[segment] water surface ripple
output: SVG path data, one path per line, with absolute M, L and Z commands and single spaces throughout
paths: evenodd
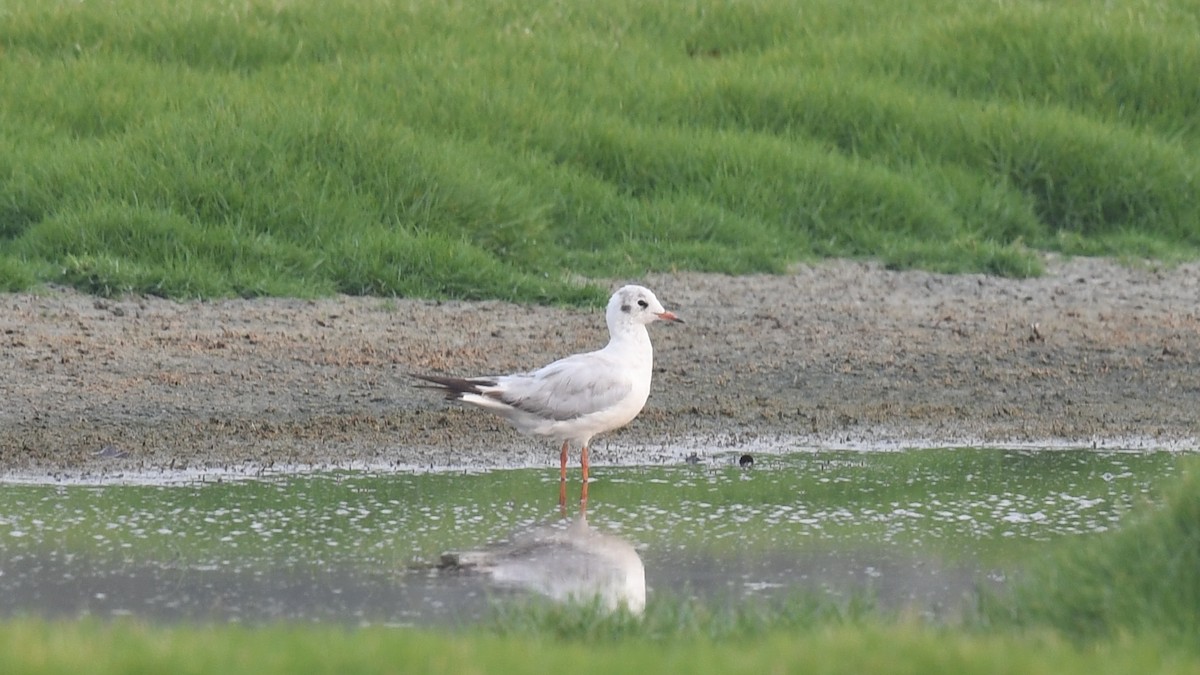
M 444 552 L 481 547 L 559 519 L 556 468 L 457 473 L 325 472 L 277 475 L 254 479 L 139 485 L 7 484 L 0 491 L 0 615 L 99 616 L 133 615 L 172 620 L 264 621 L 277 619 L 396 624 L 456 623 L 485 613 L 489 604 L 516 594 L 473 574 L 449 574 L 433 567 Z M 595 468 L 588 514 L 591 528 L 629 541 L 644 561 L 650 595 L 693 595 L 729 603 L 806 589 L 842 595 L 866 589 L 886 605 L 915 607 L 931 615 L 956 612 L 979 584 L 998 584 L 1057 539 L 1110 531 L 1139 503 L 1154 502 L 1157 487 L 1176 470 L 1172 453 L 942 449 L 895 452 L 802 452 L 758 457 L 751 470 L 738 468 L 735 455 L 718 453 L 676 465 Z

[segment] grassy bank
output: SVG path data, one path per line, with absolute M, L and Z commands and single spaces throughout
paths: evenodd
M 1200 254 L 1199 171 L 1200 13 L 1188 2 L 959 3 L 941 0 L 784 2 L 776 0 L 647 3 L 617 0 L 570 5 L 499 0 L 477 3 L 108 1 L 83 3 L 13 0 L 0 15 L 0 287 L 22 289 L 43 282 L 67 283 L 96 293 L 145 292 L 171 296 L 391 294 L 585 302 L 604 291 L 579 279 L 639 276 L 649 270 L 694 269 L 735 273 L 783 271 L 791 263 L 827 256 L 875 257 L 893 266 L 1022 275 L 1039 272 L 1038 251 L 1179 259 Z

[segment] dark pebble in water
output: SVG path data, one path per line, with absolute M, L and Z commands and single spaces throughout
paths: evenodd
M 754 462 L 753 457 L 749 454 L 743 454 L 738 461 L 740 467 L 748 469 L 753 466 Z

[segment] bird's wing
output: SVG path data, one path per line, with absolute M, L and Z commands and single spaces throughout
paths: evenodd
M 558 421 L 565 421 L 605 410 L 616 405 L 626 397 L 633 388 L 632 378 L 627 369 L 598 351 L 567 357 L 531 373 L 497 377 L 497 387 L 490 395 L 512 407 L 537 416 Z

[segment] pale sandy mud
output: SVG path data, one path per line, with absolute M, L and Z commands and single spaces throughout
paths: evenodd
M 694 451 L 707 458 L 730 452 L 836 447 L 879 448 L 968 445 L 1200 449 L 1200 265 L 1127 267 L 1103 259 L 1049 260 L 1045 277 L 1025 280 L 887 270 L 873 263 L 831 262 L 802 267 L 790 275 L 734 277 L 688 273 L 629 280 L 646 284 L 688 324 L 650 326 L 656 350 L 655 380 L 647 408 L 630 426 L 594 442 L 594 463 L 678 462 Z M 545 442 L 520 436 L 487 414 L 455 407 L 405 377 L 411 371 L 477 375 L 530 369 L 566 354 L 601 347 L 607 337 L 601 308 L 574 310 L 506 304 L 342 297 L 314 301 L 279 299 L 178 302 L 145 296 L 108 300 L 53 288 L 37 294 L 0 294 L 0 477 L 100 477 L 182 470 L 248 472 L 277 467 L 338 466 L 445 468 L 557 465 L 556 451 Z

